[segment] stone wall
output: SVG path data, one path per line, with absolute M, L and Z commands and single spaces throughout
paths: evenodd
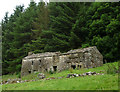
M 71 50 L 66 53 L 54 52 L 50 52 L 35 54 L 29 54 L 27 57 L 23 58 L 22 62 L 21 75 L 22 76 L 27 75 L 36 71 L 40 72 L 51 71 L 55 71 L 59 72 L 63 70 L 65 70 L 71 68 L 75 69 L 76 68 L 91 68 L 103 65 L 103 57 L 101 53 L 99 52 L 95 46 L 91 47 L 90 47 L 82 49 Z

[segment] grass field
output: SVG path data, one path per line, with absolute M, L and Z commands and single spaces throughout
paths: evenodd
M 62 72 L 53 74 L 46 73 L 46 77 L 56 77 L 67 76 L 67 74 L 72 73 L 80 73 L 80 74 L 85 72 L 92 71 L 101 72 L 99 71 L 103 70 L 104 75 L 97 75 L 81 77 L 69 78 L 56 79 L 50 80 L 41 80 L 30 82 L 23 83 L 11 84 L 6 84 L 2 85 L 2 89 L 5 90 L 118 90 L 118 74 L 113 74 L 115 73 L 111 74 L 112 73 L 108 74 L 106 70 L 108 70 L 108 65 L 108 64 L 104 64 L 103 66 L 95 68 L 88 69 L 72 70 L 66 70 Z M 37 74 L 32 74 L 27 76 L 26 76 L 21 79 L 24 80 L 26 79 L 29 80 L 37 78 Z M 3 80 L 6 80 L 12 78 L 12 75 L 4 75 L 3 78 Z M 113 62 L 115 63 L 109 64 L 110 65 L 115 65 L 118 69 L 118 62 Z M 13 75 L 13 78 L 18 77 L 18 76 Z M 110 70 L 112 70 L 111 68 Z

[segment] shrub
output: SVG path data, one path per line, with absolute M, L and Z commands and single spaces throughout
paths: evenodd
M 51 74 L 55 73 L 50 69 L 49 73 Z
M 21 73 L 20 71 L 17 75 L 18 78 L 21 78 Z
M 87 44 L 82 44 L 82 48 L 85 48 L 90 46 L 89 43 L 85 43 Z
M 113 64 L 107 64 L 106 73 L 109 74 L 114 74 L 118 73 L 118 71 L 117 67 Z

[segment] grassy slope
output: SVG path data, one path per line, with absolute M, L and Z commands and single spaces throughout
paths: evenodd
M 40 80 L 35 82 L 31 82 L 15 84 L 5 84 L 2 86 L 3 90 L 94 90 L 98 89 L 105 90 L 117 90 L 118 88 L 118 75 L 116 74 L 113 75 L 107 74 L 103 75 L 91 76 L 82 77 L 70 78 L 67 79 L 67 78 L 60 79 L 48 80 Z M 58 73 L 49 75 L 48 73 L 47 76 L 48 77 L 54 77 L 67 76 L 67 74 L 71 72 L 76 73 L 82 73 L 90 71 L 94 71 L 99 72 L 101 70 L 105 70 L 107 66 L 107 64 L 106 64 L 101 67 L 93 68 L 89 69 L 73 70 L 68 70 Z M 36 75 L 37 76 L 37 74 L 33 76 L 34 75 L 30 75 L 23 78 L 24 79 L 31 79 L 35 78 Z M 118 62 L 115 62 L 114 65 L 118 66 Z M 5 75 L 3 78 L 3 80 L 5 76 L 5 80 L 6 79 Z
M 49 80 L 44 81 L 40 80 L 42 81 L 30 82 L 25 83 L 13 84 L 8 84 L 3 85 L 3 90 L 94 90 L 98 89 L 101 90 L 99 89 L 106 90 L 117 90 L 118 88 L 118 76 L 116 75 L 99 75 L 95 76 L 91 76 L 83 77 L 79 77 L 67 79 L 65 78 L 61 79 Z

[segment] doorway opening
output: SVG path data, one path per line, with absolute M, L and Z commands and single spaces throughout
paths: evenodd
M 76 67 L 76 65 L 71 65 L 71 68 L 75 69 Z
M 53 66 L 54 71 L 57 71 L 57 66 Z

